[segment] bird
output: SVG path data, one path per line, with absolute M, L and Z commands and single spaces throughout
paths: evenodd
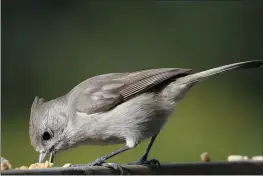
M 53 162 L 56 153 L 62 151 L 82 145 L 98 145 L 103 146 L 117 144 L 123 144 L 123 147 L 96 159 L 96 160 L 87 164 L 92 165 L 101 165 L 110 158 L 121 153 L 136 147 L 143 140 L 150 139 L 147 147 L 144 153 L 135 163 L 140 164 L 150 163 L 159 160 L 148 160 L 149 153 L 156 138 L 167 122 L 176 105 L 182 100 L 190 89 L 197 83 L 219 74 L 227 72 L 226 71 L 261 67 L 263 60 L 249 60 L 225 65 L 199 72 L 194 72 L 193 69 L 183 68 L 166 68 L 146 69 L 133 72 L 111 73 L 95 76 L 85 80 L 74 87 L 64 95 L 54 99 L 47 101 L 40 97 L 36 96 L 32 104 L 29 123 L 29 131 L 30 141 L 35 151 L 39 153 L 39 157 L 38 162 L 42 162 L 48 153 L 50 153 L 49 162 Z

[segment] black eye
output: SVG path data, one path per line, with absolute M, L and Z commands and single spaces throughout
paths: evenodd
M 46 141 L 47 140 L 51 139 L 51 134 L 49 132 L 45 131 L 42 136 L 42 139 Z

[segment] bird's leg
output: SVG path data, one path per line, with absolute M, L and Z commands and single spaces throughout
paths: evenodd
M 148 156 L 149 153 L 156 138 L 159 133 L 155 134 L 157 135 L 152 136 L 148 145 L 144 153 L 139 160 L 135 161 L 137 162 L 133 164 L 158 164 L 160 167 L 160 165 L 159 161 L 155 159 L 149 160 L 147 160 Z
M 100 164 L 104 163 L 104 161 L 118 154 L 128 150 L 131 149 L 129 146 L 124 146 L 126 147 L 123 147 L 115 151 L 101 157 L 96 159 L 94 162 L 88 163 L 93 166 L 96 165 L 102 165 Z
M 115 169 L 116 170 L 120 170 L 120 172 L 123 172 L 122 168 L 117 164 L 115 163 L 104 163 L 104 161 L 118 154 L 128 150 L 132 148 L 128 146 L 124 146 L 126 147 L 123 147 L 115 151 L 101 157 L 96 159 L 96 160 L 90 163 L 86 164 L 80 164 L 72 165 L 72 167 L 76 167 L 91 166 L 99 166 L 104 165 Z

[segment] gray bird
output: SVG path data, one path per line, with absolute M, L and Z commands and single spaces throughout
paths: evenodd
M 169 116 L 178 102 L 183 99 L 190 88 L 198 82 L 227 71 L 238 69 L 254 68 L 262 66 L 262 60 L 255 60 L 231 64 L 195 73 L 191 69 L 173 68 L 150 69 L 127 73 L 113 73 L 96 76 L 82 82 L 65 95 L 55 99 L 45 102 L 43 98 L 36 97 L 32 105 L 29 130 L 31 144 L 39 154 L 39 162 L 43 162 L 47 153 L 50 153 L 49 161 L 52 162 L 56 152 L 82 145 L 105 145 L 126 143 L 125 146 L 111 153 L 101 157 L 90 163 L 90 165 L 101 165 L 106 160 L 120 153 L 136 147 L 144 139 L 151 138 L 145 152 L 136 164 L 143 164 L 148 162 L 147 157 L 156 137 L 167 121 Z

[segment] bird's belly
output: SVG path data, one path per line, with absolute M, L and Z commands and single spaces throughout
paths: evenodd
M 106 145 L 121 144 L 125 143 L 125 139 L 124 138 L 120 138 L 112 136 L 112 137 L 105 138 L 95 139 L 90 139 L 90 138 L 79 143 L 79 145 L 99 145 L 103 146 Z
M 159 97 L 154 94 L 143 94 L 139 96 L 127 101 L 128 102 L 123 103 L 115 108 L 109 113 L 108 113 L 106 118 L 108 119 L 109 125 L 107 129 L 107 133 L 111 134 L 115 133 L 119 138 L 124 138 L 128 140 L 132 141 L 136 143 L 140 141 L 148 138 L 158 133 L 162 128 L 166 122 L 173 108 L 173 104 L 164 100 L 160 99 Z
M 167 120 L 174 107 L 174 103 L 163 98 L 159 96 L 154 93 L 146 93 L 138 96 L 127 101 L 122 103 L 111 110 L 103 113 L 88 115 L 84 113 L 77 113 L 78 119 L 79 117 L 78 124 L 82 126 L 83 134 L 82 139 L 75 144 L 79 145 L 102 145 L 121 144 L 126 142 L 126 145 L 133 147 L 143 140 L 151 137 L 160 132 Z

